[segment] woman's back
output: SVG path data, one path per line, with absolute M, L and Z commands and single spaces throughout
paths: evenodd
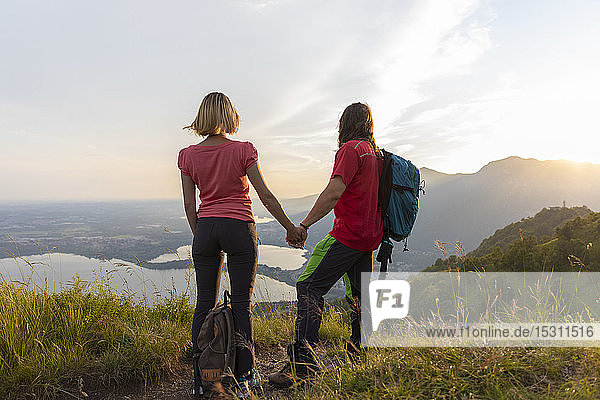
M 181 170 L 182 174 L 190 176 L 200 191 L 200 206 L 198 210 L 198 217 L 227 217 L 247 221 L 254 221 L 249 194 L 249 186 L 246 171 L 257 162 L 258 156 L 256 149 L 250 142 L 244 142 L 229 140 L 224 143 L 213 145 L 192 145 L 181 150 L 179 154 L 178 165 Z
M 179 152 L 178 165 L 180 169 L 185 211 L 190 228 L 194 235 L 192 246 L 192 256 L 196 275 L 197 297 L 192 326 L 192 338 L 194 357 L 194 394 L 202 394 L 202 376 L 204 372 L 214 377 L 215 369 L 200 370 L 198 336 L 207 314 L 215 306 L 225 252 L 231 289 L 231 306 L 235 322 L 236 339 L 240 338 L 237 348 L 237 355 L 235 376 L 237 384 L 236 395 L 240 398 L 249 398 L 249 385 L 261 382 L 255 369 L 250 305 L 258 258 L 258 242 L 249 193 L 249 180 L 253 185 L 260 199 L 268 210 L 286 230 L 286 240 L 293 243 L 303 242 L 303 236 L 286 215 L 279 202 L 267 186 L 260 171 L 257 152 L 252 143 L 229 140 L 226 136 L 237 132 L 239 127 L 239 115 L 228 98 L 223 93 L 213 92 L 204 97 L 194 121 L 187 127 L 197 135 L 205 138 L 200 144 L 188 146 Z M 196 209 L 196 187 L 200 190 L 200 207 Z

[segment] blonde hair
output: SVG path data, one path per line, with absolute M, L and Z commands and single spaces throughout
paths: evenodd
M 205 96 L 201 103 L 196 117 L 192 124 L 183 128 L 193 130 L 196 135 L 203 136 L 218 134 L 223 133 L 232 134 L 238 131 L 239 125 L 239 114 L 229 99 L 225 94 L 218 92 L 212 92 Z

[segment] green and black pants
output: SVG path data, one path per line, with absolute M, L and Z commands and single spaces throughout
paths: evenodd
M 361 286 L 360 279 L 363 272 L 372 272 L 372 251 L 362 251 L 351 248 L 343 244 L 328 234 L 322 241 L 317 244 L 305 269 L 296 283 L 297 295 L 297 316 L 295 328 L 297 346 L 302 346 L 306 344 L 313 346 L 319 341 L 318 333 L 322 320 L 324 301 L 323 297 L 340 278 L 344 278 L 346 298 L 351 307 L 352 342 L 357 345 L 360 343 L 360 292 Z

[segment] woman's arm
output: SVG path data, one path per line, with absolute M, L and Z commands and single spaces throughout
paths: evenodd
M 336 176 L 330 180 L 327 186 L 319 196 L 312 208 L 306 217 L 302 222 L 302 224 L 308 227 L 318 221 L 330 212 L 335 206 L 345 190 L 346 186 L 340 176 Z
M 197 220 L 196 201 L 196 186 L 191 177 L 182 173 L 181 176 L 183 194 L 184 202 L 184 207 L 187 219 L 191 229 L 192 233 L 194 233 Z
M 275 196 L 269 189 L 266 184 L 262 175 L 258 162 L 248 168 L 246 172 L 262 203 L 273 216 L 283 227 L 287 232 L 287 238 L 289 242 L 296 243 L 301 242 L 303 238 L 301 233 L 287 216 L 280 203 Z

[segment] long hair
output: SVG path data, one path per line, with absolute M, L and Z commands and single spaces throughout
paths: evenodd
M 371 110 L 367 104 L 357 102 L 350 105 L 345 109 L 340 118 L 338 126 L 338 130 L 339 134 L 338 139 L 338 146 L 340 147 L 345 143 L 352 140 L 364 140 L 369 142 L 376 153 L 380 153 L 373 136 L 373 120 Z
M 196 117 L 192 124 L 183 129 L 192 129 L 197 136 L 204 136 L 224 133 L 231 134 L 237 132 L 239 125 L 239 114 L 229 99 L 225 94 L 218 92 L 212 92 L 205 96 L 201 103 Z

